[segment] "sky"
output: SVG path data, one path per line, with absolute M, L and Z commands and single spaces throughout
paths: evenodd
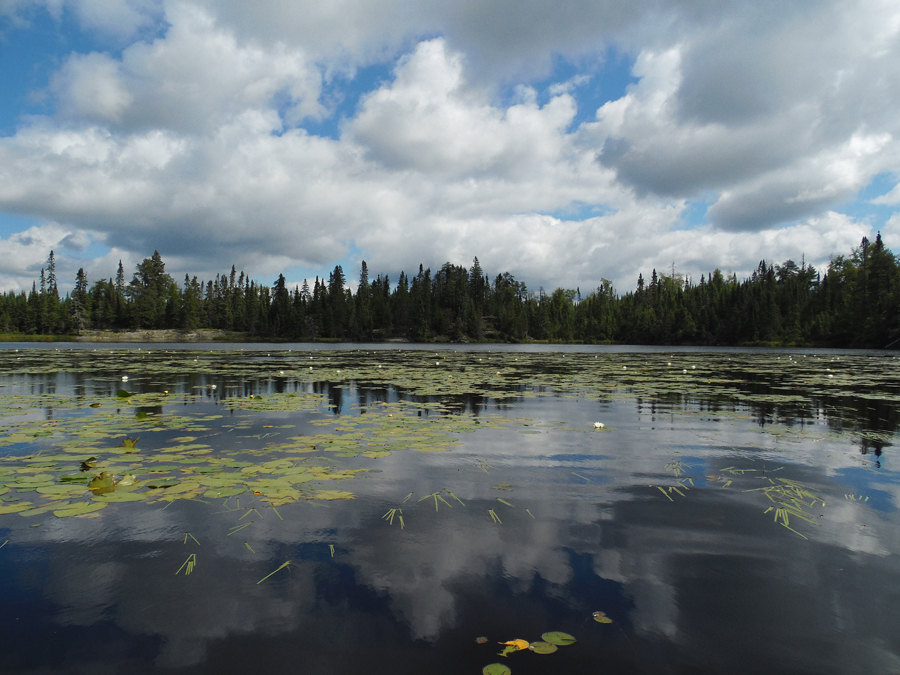
M 268 284 L 282 272 L 292 285 L 327 274 L 339 263 L 352 283 L 364 259 L 371 273 L 397 274 L 450 263 L 470 267 L 475 256 L 492 276 L 507 270 L 531 289 L 579 288 L 585 295 L 609 278 L 621 294 L 654 269 L 698 278 L 716 269 L 746 277 L 760 262 L 804 261 L 824 271 L 830 259 L 880 232 L 887 246 L 900 253 L 900 8 L 894 0 L 780 0 L 738 1 L 606 0 L 415 0 L 262 0 L 0 0 L 0 290 L 30 289 L 53 249 L 61 290 L 69 290 L 80 267 L 91 282 L 114 276 L 120 259 L 129 278 L 137 263 L 158 250 L 176 281 L 187 273 L 206 280 L 235 267 Z

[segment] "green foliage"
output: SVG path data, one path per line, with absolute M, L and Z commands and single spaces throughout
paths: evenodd
M 447 262 L 435 273 L 421 265 L 416 276 L 401 273 L 396 286 L 380 273 L 373 282 L 363 261 L 355 294 L 347 288 L 344 271 L 338 265 L 328 277 L 293 289 L 281 274 L 272 288 L 258 284 L 234 268 L 205 282 L 186 276 L 180 289 L 168 274 L 159 252 L 139 263 L 129 285 L 120 261 L 115 280 L 97 280 L 90 288 L 84 271 L 79 269 L 72 294 L 59 299 L 53 254 L 30 292 L 0 294 L 0 332 L 35 336 L 72 334 L 88 329 L 216 329 L 240 332 L 254 339 L 303 341 L 319 339 L 364 341 L 394 339 L 421 341 L 528 341 L 693 345 L 772 344 L 883 348 L 900 344 L 900 264 L 878 236 L 873 244 L 866 239 L 848 256 L 835 256 L 824 276 L 811 266 L 789 260 L 774 266 L 762 260 L 754 273 L 743 282 L 716 269 L 697 283 L 676 273 L 674 264 L 667 275 L 653 270 L 648 284 L 639 274 L 635 291 L 619 296 L 608 279 L 583 296 L 579 288 L 531 292 L 507 271 L 490 280 L 476 257 L 470 270 Z

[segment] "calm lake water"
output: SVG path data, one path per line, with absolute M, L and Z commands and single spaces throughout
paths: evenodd
M 498 662 L 514 673 L 585 673 L 900 673 L 900 482 L 894 444 L 900 417 L 900 360 L 885 352 L 459 345 L 4 345 L 0 358 L 0 673 L 135 673 L 472 674 Z M 506 641 L 540 642 L 550 630 L 569 634 L 577 641 L 546 654 L 526 648 L 499 655 Z

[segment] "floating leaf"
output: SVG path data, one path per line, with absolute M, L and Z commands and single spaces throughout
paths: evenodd
M 113 475 L 105 471 L 92 479 L 88 484 L 88 489 L 97 494 L 104 494 L 115 490 L 115 483 Z
M 499 663 L 494 663 L 488 665 L 484 667 L 482 671 L 483 675 L 511 675 L 511 671 L 509 667 Z
M 331 490 L 321 490 L 316 492 L 312 497 L 312 499 L 330 500 L 345 499 L 354 499 L 355 497 L 353 493 L 345 491 Z
M 0 506 L 0 514 L 7 514 L 20 512 L 25 511 L 33 507 L 32 503 L 27 502 L 22 502 L 20 503 L 2 506 Z
M 153 479 L 146 481 L 147 487 L 154 489 L 171 487 L 180 484 L 182 479 L 167 477 L 165 478 L 157 479 Z
M 546 642 L 560 646 L 565 646 L 573 644 L 576 640 L 573 636 L 567 633 L 556 631 L 550 631 L 552 632 L 547 632 L 541 635 L 542 640 L 546 641 Z
M 106 507 L 108 505 L 103 502 L 82 502 L 65 508 L 54 510 L 54 515 L 61 518 L 82 515 L 94 512 Z
M 55 497 L 75 497 L 84 494 L 86 486 L 82 484 L 80 485 L 52 485 L 39 487 L 35 490 L 40 494 L 51 495 Z
M 485 644 L 489 641 L 487 637 L 479 637 L 475 639 L 475 640 L 477 644 Z
M 205 497 L 212 498 L 219 498 L 235 496 L 246 492 L 246 487 L 224 487 L 222 488 L 216 488 L 208 490 L 204 495 Z
M 541 641 L 537 641 L 529 644 L 529 649 L 534 652 L 540 654 L 547 654 L 555 652 L 558 650 L 558 646 L 552 643 Z
M 124 492 L 120 492 L 116 491 L 108 494 L 99 494 L 92 499 L 101 502 L 123 502 L 142 501 L 147 495 L 146 493 Z
M 498 644 L 515 646 L 517 650 L 523 650 L 529 648 L 529 643 L 527 640 L 519 639 L 514 640 L 505 642 L 501 642 Z
M 43 514 L 44 513 L 62 508 L 68 505 L 69 501 L 56 501 L 48 505 L 19 512 L 19 515 L 23 517 L 30 517 Z
M 117 397 L 120 398 L 128 398 L 134 395 L 134 394 L 127 391 L 123 389 L 119 389 L 117 392 Z
M 614 622 L 609 618 L 604 612 L 600 611 L 595 611 L 593 614 L 593 619 L 599 623 L 610 624 Z

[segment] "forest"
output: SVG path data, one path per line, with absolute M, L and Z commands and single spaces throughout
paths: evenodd
M 676 345 L 764 345 L 899 348 L 900 340 L 900 263 L 878 236 L 874 242 L 865 239 L 848 254 L 833 257 L 825 273 L 791 260 L 775 265 L 762 261 L 750 277 L 740 280 L 717 269 L 695 281 L 675 273 L 638 276 L 635 290 L 619 295 L 608 280 L 583 295 L 580 289 L 531 290 L 507 272 L 491 278 L 475 258 L 470 269 L 446 263 L 435 272 L 420 265 L 416 275 L 401 273 L 395 284 L 383 273 L 372 279 L 363 260 L 355 293 L 349 290 L 344 272 L 339 265 L 325 278 L 290 288 L 282 274 L 271 288 L 234 269 L 204 282 L 188 275 L 179 284 L 168 273 L 158 251 L 138 265 L 128 282 L 121 261 L 114 278 L 89 281 L 83 269 L 78 270 L 73 290 L 62 297 L 58 289 L 53 251 L 32 290 L 0 294 L 0 334 L 30 336 L 75 336 L 84 330 L 213 329 L 235 332 L 235 339 L 271 341 L 361 341 L 552 342 Z

